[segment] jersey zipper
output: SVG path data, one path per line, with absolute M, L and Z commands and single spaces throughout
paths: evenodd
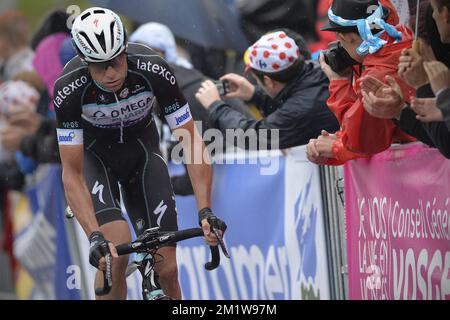
M 121 126 L 120 124 L 120 139 L 119 143 L 124 143 L 123 136 L 123 119 L 120 115 Z M 120 104 L 117 96 L 115 92 L 113 92 L 116 102 L 118 107 L 120 108 Z

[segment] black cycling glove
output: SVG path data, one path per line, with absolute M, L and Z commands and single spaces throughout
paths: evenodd
M 207 219 L 210 226 L 222 231 L 224 233 L 227 228 L 227 226 L 225 222 L 214 215 L 214 214 L 210 208 L 206 207 L 199 211 L 198 216 L 199 214 L 199 225 L 202 226 L 201 221 L 205 219 Z
M 94 231 L 89 237 L 90 246 L 89 255 L 89 263 L 93 266 L 98 269 L 100 260 L 103 257 L 105 257 L 105 255 L 110 254 L 109 246 L 108 245 L 108 241 L 106 241 L 102 233 L 98 231 Z

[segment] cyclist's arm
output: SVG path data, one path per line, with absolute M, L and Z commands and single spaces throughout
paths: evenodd
M 186 123 L 173 131 L 174 136 L 178 137 L 182 144 L 188 171 L 194 191 L 198 208 L 199 210 L 206 207 L 211 207 L 211 186 L 212 178 L 211 161 L 209 155 L 202 138 L 199 133 L 192 119 Z
M 184 156 L 188 172 L 194 192 L 198 209 L 211 208 L 211 195 L 212 173 L 211 162 L 208 150 L 207 150 L 203 140 L 198 131 L 192 118 L 184 124 L 173 130 L 174 137 L 177 137 L 183 146 Z M 209 245 L 217 245 L 217 239 L 212 235 L 209 224 L 206 218 L 200 222 L 205 233 L 205 239 Z
M 62 176 L 63 183 L 67 201 L 75 216 L 88 237 L 93 231 L 99 231 L 99 226 L 96 220 L 92 200 L 83 173 L 83 153 L 84 155 L 83 145 L 60 145 L 59 147 L 62 166 L 63 169 Z
M 55 82 L 54 91 L 54 101 L 56 117 L 56 131 L 62 167 L 62 178 L 67 201 L 75 216 L 88 237 L 94 231 L 98 231 L 99 227 L 95 217 L 92 200 L 85 181 L 83 170 L 84 153 L 83 146 L 83 130 L 81 122 L 81 115 L 82 93 L 86 87 L 82 86 L 88 81 L 80 81 L 87 79 L 86 73 L 71 71 L 66 68 L 62 76 Z

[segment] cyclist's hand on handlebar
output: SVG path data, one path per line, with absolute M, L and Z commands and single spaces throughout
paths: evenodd
M 227 227 L 226 223 L 215 216 L 210 208 L 205 208 L 199 211 L 199 223 L 202 228 L 204 233 L 205 239 L 208 245 L 213 246 L 217 246 L 219 243 L 217 238 L 212 229 L 212 227 L 216 228 L 218 231 L 221 238 Z M 211 226 L 208 220 L 213 222 L 215 225 Z
M 203 230 L 205 238 L 206 243 L 210 246 L 216 246 L 218 245 L 218 241 L 214 233 L 212 232 L 211 227 L 207 221 L 206 219 L 203 219 L 201 223 L 201 226 Z M 224 232 L 220 231 L 222 236 L 223 233 Z
M 106 240 L 101 232 L 95 230 L 89 237 L 90 246 L 89 255 L 89 261 L 91 265 L 102 271 L 106 270 L 106 262 L 104 257 L 109 254 L 114 258 L 118 258 L 118 255 L 114 245 Z

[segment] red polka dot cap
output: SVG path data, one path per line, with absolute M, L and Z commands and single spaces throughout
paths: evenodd
M 283 31 L 277 31 L 279 32 L 270 33 L 263 36 L 254 44 L 248 49 L 249 55 L 248 66 L 247 64 L 246 74 L 250 68 L 269 73 L 275 73 L 289 68 L 297 59 L 301 55 L 298 47 L 292 38 L 288 37 Z

